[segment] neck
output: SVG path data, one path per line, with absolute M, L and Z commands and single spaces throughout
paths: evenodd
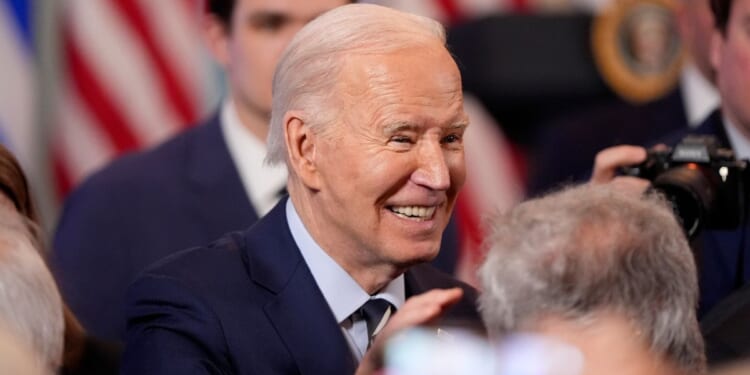
M 233 93 L 232 98 L 235 110 L 242 125 L 256 137 L 266 143 L 270 118 L 269 112 L 245 100 L 239 95 Z
M 290 198 L 304 226 L 318 245 L 358 283 L 368 294 L 373 295 L 377 293 L 393 280 L 403 273 L 405 269 L 379 260 L 368 250 L 359 248 L 354 243 L 329 240 L 325 233 L 331 233 L 330 225 L 321 219 L 320 210 L 316 209 L 313 203 L 314 193 L 294 182 L 294 178 L 290 178 L 288 187 Z

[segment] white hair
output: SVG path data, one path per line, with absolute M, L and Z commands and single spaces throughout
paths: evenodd
M 0 320 L 10 333 L 34 352 L 40 365 L 52 374 L 56 373 L 62 362 L 64 335 L 64 326 L 63 303 L 55 282 L 40 253 L 34 246 L 34 242 L 20 215 L 6 210 L 0 210 Z
M 305 114 L 304 121 L 310 125 L 314 131 L 319 132 L 334 120 L 337 112 L 336 91 L 337 79 L 348 55 L 384 54 L 436 42 L 445 45 L 445 31 L 441 24 L 431 19 L 372 4 L 350 4 L 330 10 L 308 24 L 298 32 L 287 47 L 278 64 L 274 75 L 272 109 L 268 139 L 268 154 L 265 161 L 272 164 L 282 162 L 287 158 L 284 137 L 284 115 L 291 110 L 298 110 Z
M 483 289 L 479 308 L 491 333 L 502 334 L 527 328 L 549 315 L 575 320 L 590 318 L 603 311 L 612 310 L 623 314 L 642 332 L 652 351 L 664 356 L 687 373 L 696 374 L 705 372 L 704 346 L 695 314 L 698 292 L 696 267 L 687 240 L 670 207 L 662 197 L 652 194 L 643 197 L 624 193 L 611 186 L 593 186 L 586 185 L 571 188 L 523 203 L 507 213 L 498 216 L 491 223 L 486 245 L 489 255 L 479 271 Z

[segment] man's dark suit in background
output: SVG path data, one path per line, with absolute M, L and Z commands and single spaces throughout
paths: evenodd
M 699 312 L 699 318 L 704 316 L 720 301 L 733 291 L 739 288 L 750 280 L 750 247 L 743 237 L 748 228 L 746 222 L 742 227 L 735 230 L 703 230 L 692 244 L 698 260 L 700 293 Z M 696 129 L 685 129 L 671 134 L 666 138 L 664 143 L 673 146 L 686 136 L 690 134 L 715 136 L 721 145 L 726 148 L 731 148 L 723 122 L 720 111 L 716 110 Z
M 701 322 L 701 328 L 706 344 L 707 359 L 712 366 L 740 358 L 750 354 L 750 343 L 747 339 L 748 331 L 744 329 L 750 313 L 749 283 L 750 279 L 750 245 L 746 238 L 750 225 L 747 218 L 740 228 L 733 230 L 704 230 L 691 242 L 698 264 L 700 295 L 698 316 Z M 715 110 L 698 128 L 681 130 L 672 134 L 665 139 L 664 143 L 673 146 L 689 134 L 702 135 L 710 135 L 716 137 L 722 147 L 731 148 L 720 110 Z
M 642 145 L 682 128 L 687 128 L 687 120 L 679 87 L 658 100 L 639 105 L 626 102 L 620 99 L 614 99 L 590 109 L 562 117 L 546 125 L 541 132 L 529 161 L 529 170 L 528 195 L 535 196 L 565 183 L 586 181 L 590 173 L 592 163 L 597 153 L 605 148 L 620 144 Z
M 175 251 L 208 243 L 229 231 L 244 229 L 257 220 L 257 216 L 245 192 L 222 135 L 218 116 L 207 123 L 194 128 L 152 150 L 123 157 L 85 181 L 67 200 L 53 243 L 52 265 L 66 300 L 87 330 L 99 337 L 118 340 L 124 330 L 123 299 L 127 286 L 143 268 Z
M 357 364 L 342 332 L 291 235 L 285 213 L 286 200 L 282 200 L 273 210 L 248 231 L 231 233 L 207 247 L 193 249 L 173 255 L 147 270 L 133 285 L 128 294 L 128 343 L 126 357 L 134 360 L 124 363 L 123 372 L 137 374 L 227 373 L 238 374 L 353 374 Z M 426 264 L 411 268 L 405 275 L 406 298 L 432 289 L 460 286 L 464 289 L 464 298 L 448 312 L 446 319 L 479 322 L 475 306 L 476 292 Z M 165 351 L 170 352 L 168 361 L 163 360 Z M 171 301 L 168 306 L 157 301 Z

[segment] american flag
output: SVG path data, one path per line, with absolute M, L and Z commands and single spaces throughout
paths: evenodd
M 68 0 L 63 3 L 61 48 L 63 67 L 58 123 L 53 136 L 53 163 L 58 192 L 62 196 L 86 176 L 119 154 L 152 145 L 181 130 L 198 120 L 204 113 L 211 69 L 202 46 L 199 24 L 200 3 L 189 0 Z

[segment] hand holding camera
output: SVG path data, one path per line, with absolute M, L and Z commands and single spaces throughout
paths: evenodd
M 661 192 L 673 203 L 675 210 L 683 225 L 688 236 L 693 237 L 703 229 L 736 229 L 744 220 L 747 209 L 746 192 L 748 160 L 736 160 L 732 150 L 720 147 L 716 137 L 701 135 L 688 135 L 673 148 L 651 149 L 642 163 L 619 169 L 623 175 L 638 177 L 651 181 L 653 188 Z

